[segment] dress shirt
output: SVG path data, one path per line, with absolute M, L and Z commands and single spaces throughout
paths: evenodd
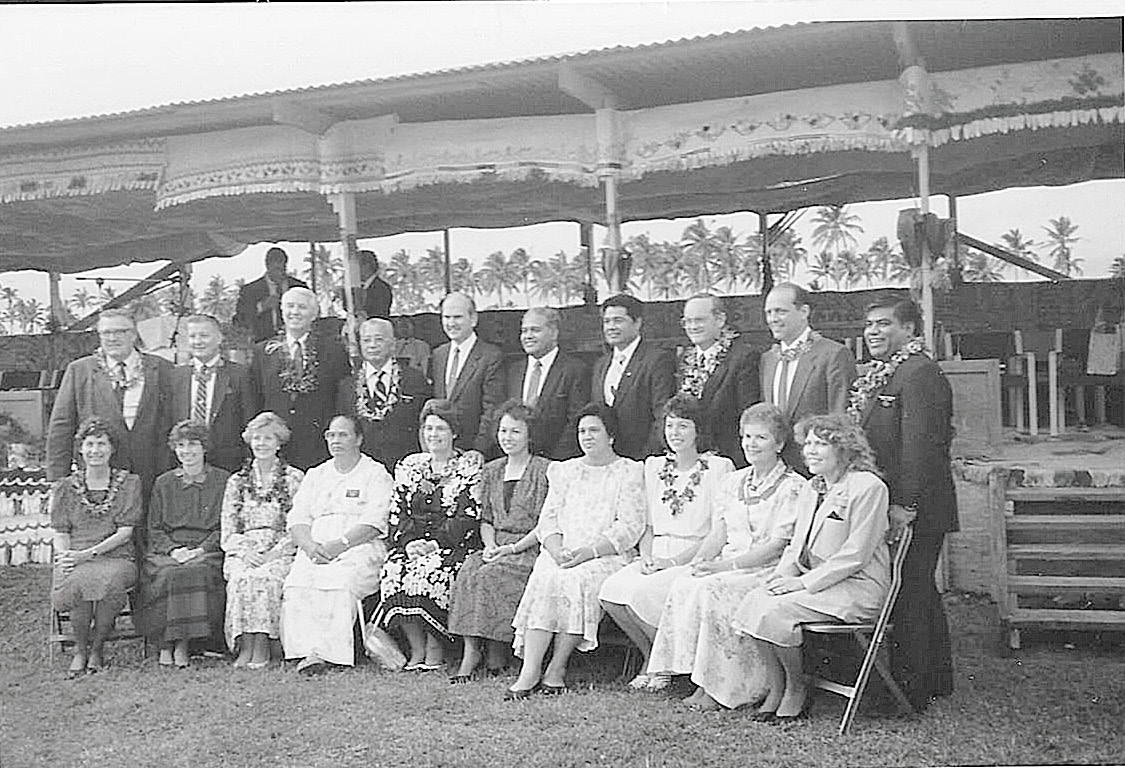
M 614 405 L 615 394 L 626 369 L 641 340 L 640 334 L 633 341 L 620 350 L 613 348 L 612 358 L 605 377 L 603 393 L 605 401 L 610 406 Z
M 549 371 L 553 363 L 558 356 L 559 348 L 556 346 L 549 352 L 538 358 L 533 357 L 529 355 L 527 358 L 527 366 L 522 387 L 523 399 L 525 403 L 532 401 L 531 395 L 534 394 L 534 399 L 537 401 Z M 533 372 L 534 366 L 537 361 L 541 364 L 541 370 L 536 392 L 532 393 L 529 390 L 530 381 Z
M 307 330 L 301 337 L 295 337 L 286 332 L 286 345 L 291 358 L 296 358 L 296 353 L 295 346 L 299 344 L 303 357 L 307 359 L 308 351 L 308 345 L 309 333 Z
M 193 358 L 192 362 L 193 374 L 191 378 L 192 383 L 191 400 L 192 405 L 196 402 L 197 388 L 201 385 L 198 377 L 204 365 L 210 367 L 211 373 L 204 385 L 206 389 L 206 406 L 209 421 L 213 413 L 214 395 L 217 369 L 222 361 L 221 355 L 216 355 L 205 363 Z
M 780 358 L 775 371 L 772 388 L 773 394 L 773 403 L 780 405 L 783 401 L 782 394 L 783 390 L 788 396 L 791 390 L 797 367 L 797 360 L 793 361 L 786 367 Z M 779 342 L 780 350 L 784 352 L 791 350 L 808 340 L 812 329 L 807 327 L 792 343 Z M 781 375 L 784 367 L 787 373 L 787 380 L 782 390 Z
M 460 373 L 477 339 L 477 336 L 474 330 L 465 340 L 458 344 L 450 340 L 450 347 L 445 374 L 445 381 L 456 383 Z M 457 352 L 457 370 L 451 371 L 449 367 L 453 364 L 455 349 Z M 451 393 L 447 392 L 447 397 Z
M 382 379 L 385 392 L 389 393 L 391 386 L 391 365 L 393 358 L 388 357 L 382 366 L 377 369 L 369 362 L 365 361 L 363 365 L 363 373 L 367 388 L 368 395 L 372 398 L 375 394 L 377 382 Z
M 127 386 L 122 393 L 122 415 L 128 429 L 132 430 L 142 397 L 145 383 L 143 361 L 139 352 L 134 348 L 124 361 Z M 118 362 L 111 359 L 108 364 L 115 367 Z

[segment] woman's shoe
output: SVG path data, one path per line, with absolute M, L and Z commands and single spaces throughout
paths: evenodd
M 652 692 L 659 692 L 668 688 L 671 683 L 671 676 L 663 673 L 658 673 L 650 675 L 645 690 Z
M 800 721 L 807 720 L 810 715 L 813 700 L 810 693 L 806 698 L 799 712 L 793 715 L 787 716 L 774 714 L 773 718 L 767 722 L 772 725 L 783 725 L 789 723 L 794 723 Z
M 81 663 L 79 665 L 79 657 L 75 657 L 72 661 L 71 664 L 66 673 L 67 679 L 74 679 L 83 675 L 86 673 L 87 665 L 87 659 L 83 658 L 81 659 Z
M 539 688 L 539 693 L 548 696 L 554 696 L 566 693 L 570 689 L 565 684 L 556 686 L 543 683 L 540 683 Z
M 538 690 L 541 686 L 537 685 L 530 689 L 510 689 L 506 690 L 503 696 L 503 701 L 519 701 L 528 699 L 532 694 Z
M 246 663 L 245 667 L 250 670 L 261 670 L 267 668 L 270 664 L 270 660 L 266 660 L 264 661 L 251 661 Z
M 463 684 L 471 682 L 473 679 L 473 674 L 467 675 L 454 675 L 449 678 L 450 684 L 455 685 Z
M 438 671 L 445 668 L 444 662 L 432 664 L 428 663 L 423 663 L 417 666 L 415 671 L 426 672 Z
M 651 676 L 643 672 L 634 677 L 628 684 L 628 688 L 635 690 L 643 690 L 648 688 L 651 680 Z
M 163 667 L 170 667 L 174 665 L 173 654 L 170 648 L 160 649 L 158 661 L 159 665 Z
M 759 710 L 754 712 L 750 715 L 750 720 L 755 722 L 768 723 L 772 723 L 776 718 L 776 712 L 770 711 L 763 711 Z

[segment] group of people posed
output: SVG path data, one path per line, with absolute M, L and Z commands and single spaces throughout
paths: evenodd
M 76 644 L 68 674 L 78 676 L 102 667 L 104 640 L 131 593 L 137 626 L 159 647 L 159 664 L 186 668 L 194 651 L 215 643 L 233 653 L 235 666 L 259 670 L 284 657 L 305 675 L 353 665 L 363 648 L 400 655 L 402 669 L 416 673 L 450 668 L 455 685 L 502 673 L 517 656 L 520 671 L 504 695 L 509 701 L 564 692 L 572 652 L 596 649 L 607 614 L 639 648 L 645 663 L 630 688 L 660 692 L 679 674 L 697 686 L 687 702 L 699 710 L 753 706 L 755 718 L 776 723 L 804 717 L 810 702 L 801 660 L 803 623 L 867 619 L 879 611 L 891 579 L 887 540 L 904 525 L 914 525 L 892 641 L 893 671 L 916 710 L 953 690 L 948 626 L 933 577 L 943 537 L 958 526 L 949 461 L 952 401 L 949 385 L 919 339 L 922 318 L 913 302 L 891 296 L 867 308 L 864 334 L 872 360 L 859 377 L 850 351 L 812 329 L 809 293 L 787 282 L 767 294 L 764 315 L 776 342 L 759 355 L 729 327 L 722 299 L 703 293 L 685 302 L 681 324 L 690 344 L 677 356 L 642 337 L 644 304 L 628 294 L 611 297 L 600 308 L 607 350 L 590 369 L 579 356 L 559 349 L 560 314 L 555 308 L 533 307 L 521 319 L 522 356 L 506 365 L 500 349 L 476 337 L 477 313 L 471 298 L 454 292 L 443 300 L 440 319 L 449 341 L 434 351 L 426 374 L 392 357 L 396 337 L 389 321 L 372 317 L 359 326 L 360 361 L 351 366 L 337 338 L 315 333 L 316 296 L 297 285 L 278 299 L 282 331 L 257 343 L 250 367 L 223 360 L 220 325 L 203 314 L 186 320 L 192 362 L 178 368 L 138 350 L 135 324 L 123 311 L 101 314 L 98 351 L 68 366 L 50 419 L 48 446 L 56 556 L 52 605 L 70 613 Z

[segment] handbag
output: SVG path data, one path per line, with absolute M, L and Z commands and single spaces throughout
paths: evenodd
M 388 633 L 373 622 L 368 622 L 364 627 L 364 645 L 368 656 L 379 663 L 383 668 L 392 671 L 401 671 L 406 662 L 406 658 L 394 640 Z

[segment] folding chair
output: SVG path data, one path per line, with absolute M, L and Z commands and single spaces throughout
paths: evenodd
M 891 616 L 901 585 L 901 569 L 913 536 L 913 529 L 910 524 L 903 528 L 893 551 L 891 584 L 876 621 L 855 623 L 839 622 L 810 623 L 802 625 L 804 632 L 826 635 L 851 635 L 863 653 L 863 659 L 854 683 L 847 685 L 815 675 L 810 676 L 810 686 L 846 697 L 848 702 L 837 733 L 842 736 L 846 734 L 855 716 L 873 668 L 877 671 L 882 681 L 904 710 L 912 710 L 910 703 L 891 675 L 890 669 L 880 654 L 886 634 L 892 629 Z
M 68 611 L 57 611 L 48 603 L 49 624 L 47 640 L 48 648 L 48 662 L 53 665 L 56 644 L 60 651 L 67 646 L 73 645 L 75 641 L 73 631 L 70 625 L 70 615 Z M 125 607 L 116 617 L 114 628 L 106 638 L 107 642 L 140 638 L 142 637 L 136 627 L 133 612 L 134 591 L 131 589 L 126 592 L 127 600 Z M 144 645 L 143 655 L 147 656 L 147 638 Z

